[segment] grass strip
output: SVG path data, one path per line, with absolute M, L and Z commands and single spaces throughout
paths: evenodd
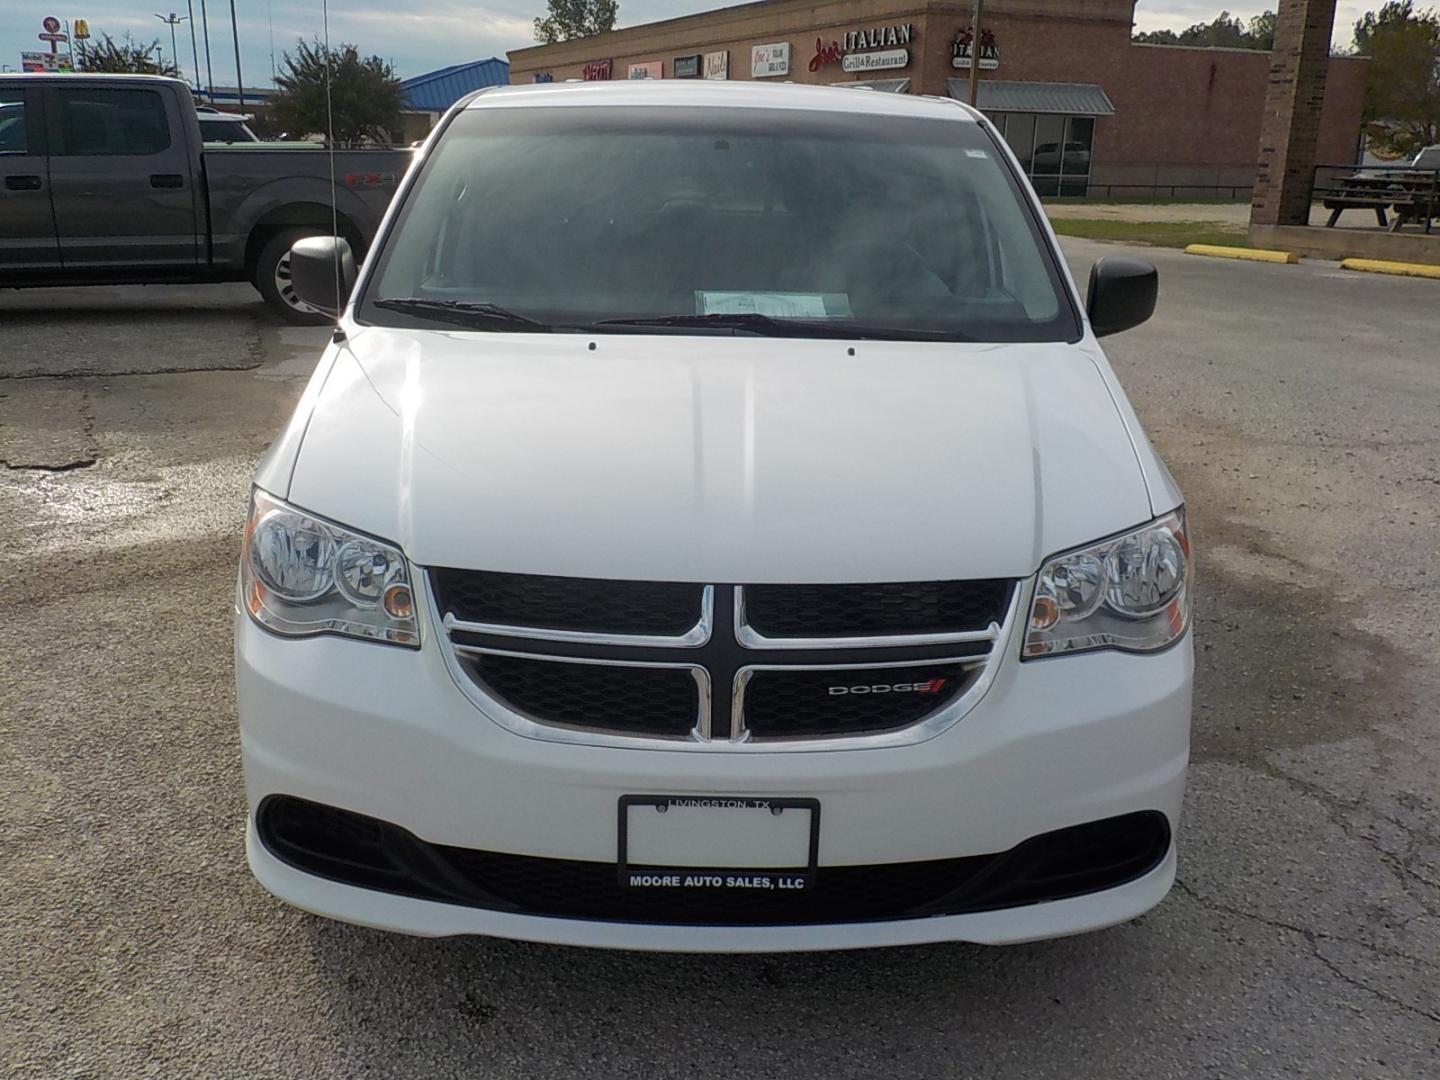
M 1247 243 L 1246 229 L 1228 227 L 1220 223 L 1199 221 L 1163 222 L 1137 222 L 1106 219 L 1072 218 L 1052 218 L 1052 225 L 1058 234 L 1096 240 L 1179 248 L 1195 244 L 1242 246 Z

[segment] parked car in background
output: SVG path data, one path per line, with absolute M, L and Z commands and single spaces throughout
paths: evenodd
M 413 154 L 408 148 L 335 152 L 333 174 L 329 155 L 303 145 L 280 148 L 264 144 L 206 145 L 190 90 L 182 81 L 153 76 L 31 75 L 0 74 L 0 165 L 5 179 L 0 194 L 0 287 L 129 283 L 251 281 L 280 316 L 295 323 L 324 323 L 327 317 L 297 300 L 290 284 L 288 251 L 296 239 L 330 232 L 333 223 L 358 252 L 366 248 Z
M 1016 158 L 983 115 L 954 101 L 816 87 L 694 80 L 502 86 L 452 108 L 404 187 L 360 279 L 344 242 L 310 237 L 291 253 L 296 291 L 340 319 L 300 405 L 256 472 L 236 597 L 236 674 L 252 871 L 275 895 L 313 913 L 421 935 L 482 934 L 614 948 L 741 951 L 844 948 L 950 940 L 1014 942 L 1091 930 L 1139 916 L 1170 890 L 1190 742 L 1192 557 L 1181 494 L 1149 443 L 1097 341 L 1148 319 L 1157 297 L 1155 268 L 1132 259 L 1102 258 L 1081 294 Z
M 212 107 L 196 105 L 196 113 L 202 139 L 205 143 L 224 143 L 228 144 L 261 142 L 260 138 L 249 128 L 248 123 L 254 117 L 248 114 L 238 114 L 226 113 Z
M 1440 170 L 1440 144 L 1425 147 L 1418 151 L 1411 163 L 1412 168 L 1428 170 Z
M 1064 170 L 1079 173 L 1088 174 L 1090 163 L 1090 148 L 1083 142 L 1065 142 L 1062 150 L 1059 143 L 1046 143 L 1038 145 L 1034 151 L 1032 171 L 1036 173 L 1058 173 L 1062 171 L 1062 153 Z

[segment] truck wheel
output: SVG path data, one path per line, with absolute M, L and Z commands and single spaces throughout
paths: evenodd
M 261 251 L 255 267 L 254 284 L 271 308 L 285 321 L 294 325 L 326 325 L 335 323 L 334 317 L 300 301 L 291 285 L 289 250 L 298 239 L 320 234 L 312 229 L 293 229 L 279 233 L 270 239 Z

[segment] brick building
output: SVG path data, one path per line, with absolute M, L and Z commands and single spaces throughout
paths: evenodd
M 1256 51 L 1139 45 L 1131 42 L 1134 0 L 987 0 L 980 45 L 980 106 L 991 116 L 1029 170 L 1041 195 L 1176 185 L 1182 194 L 1247 192 L 1254 179 L 1270 56 Z M 765 0 L 509 53 L 512 83 L 608 78 L 723 78 L 865 85 L 875 90 L 951 96 L 968 101 L 971 5 L 953 0 Z M 1364 59 L 1331 58 L 1320 129 L 1317 161 L 1347 164 L 1356 160 L 1366 68 Z

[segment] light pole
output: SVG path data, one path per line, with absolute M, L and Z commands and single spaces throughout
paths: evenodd
M 981 61 L 981 44 L 983 0 L 974 0 L 972 17 L 971 68 L 969 74 L 969 103 L 973 108 L 978 106 L 978 84 Z
M 245 105 L 243 90 L 243 79 L 241 72 L 240 49 L 238 37 L 238 28 L 235 7 L 235 0 L 230 0 L 230 9 L 232 24 L 232 34 L 234 42 L 237 78 L 237 93 L 239 110 L 243 113 Z
M 180 68 L 176 43 L 176 27 L 182 22 L 187 21 L 187 17 L 181 17 L 172 12 L 167 15 L 155 13 L 155 17 L 170 26 L 172 38 L 172 61 L 178 72 Z
M 208 21 L 207 6 L 205 0 L 201 0 L 202 16 L 202 32 L 206 53 L 206 82 L 210 104 L 214 105 L 214 92 L 213 73 L 210 44 L 208 33 Z
M 190 29 L 192 40 L 192 57 L 195 75 L 194 84 L 198 91 L 200 83 L 200 71 L 198 59 L 198 48 L 196 37 L 195 22 L 193 18 L 193 0 L 187 0 L 187 18 L 191 25 Z

